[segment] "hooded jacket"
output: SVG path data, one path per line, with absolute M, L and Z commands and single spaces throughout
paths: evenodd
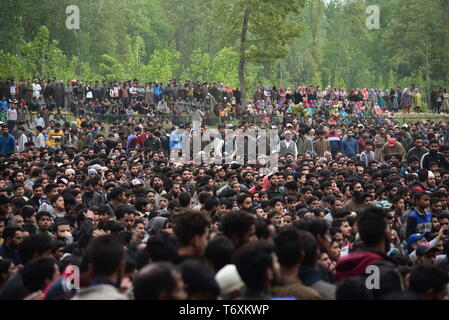
M 367 282 L 372 283 L 368 277 L 375 275 L 376 269 L 367 268 L 370 266 L 374 266 L 378 267 L 379 273 L 379 281 L 378 279 L 379 288 L 375 288 L 374 294 L 382 294 L 390 293 L 402 290 L 402 284 L 401 277 L 393 261 L 384 253 L 379 251 L 367 249 L 367 250 L 354 252 L 340 259 L 336 266 L 335 280 L 339 281 L 351 277 L 358 276 L 367 277 Z M 373 284 L 377 284 L 375 280 Z

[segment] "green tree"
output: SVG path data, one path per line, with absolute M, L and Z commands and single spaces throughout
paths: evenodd
M 248 62 L 264 63 L 268 61 L 275 61 L 289 54 L 289 46 L 296 37 L 298 37 L 304 28 L 300 23 L 291 20 L 291 15 L 298 14 L 304 2 L 303 0 L 280 0 L 275 2 L 267 0 L 232 0 L 224 2 L 217 2 L 217 7 L 222 19 L 225 23 L 221 33 L 222 37 L 236 41 L 239 55 L 239 64 L 238 68 L 239 80 L 242 96 L 242 104 L 246 106 L 246 69 Z
M 66 57 L 58 46 L 58 41 L 54 40 L 50 42 L 49 30 L 45 27 L 40 27 L 34 39 L 31 42 L 25 43 L 21 49 L 21 57 L 23 60 L 27 69 L 29 69 L 31 74 L 38 77 L 45 78 L 53 76 L 60 76 L 64 69 L 67 68 L 67 59 Z
M 211 80 L 217 82 L 223 82 L 224 84 L 228 84 L 234 87 L 238 86 L 238 69 L 239 57 L 237 52 L 232 48 L 223 48 L 216 56 L 211 63 L 211 70 L 210 72 L 211 76 Z
M 176 71 L 179 67 L 178 61 L 180 57 L 180 53 L 174 50 L 164 49 L 160 50 L 155 50 L 151 57 L 149 63 L 144 67 L 143 72 L 143 79 L 146 81 L 151 81 L 166 82 L 171 79 L 173 79 Z

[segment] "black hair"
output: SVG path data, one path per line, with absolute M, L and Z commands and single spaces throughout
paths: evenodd
M 204 254 L 206 259 L 210 261 L 213 265 L 215 272 L 217 272 L 225 266 L 231 263 L 232 257 L 235 250 L 235 247 L 232 241 L 226 236 L 219 235 L 210 240 L 207 246 Z
M 45 235 L 32 235 L 24 239 L 20 244 L 18 248 L 18 254 L 22 264 L 25 265 L 30 260 L 37 255 L 39 256 L 47 252 L 52 252 L 54 245 L 52 240 L 49 236 Z
M 119 241 L 117 237 L 113 235 L 107 235 L 93 239 L 87 248 L 83 259 L 88 259 L 92 265 L 93 271 L 95 276 L 108 276 L 114 273 L 122 262 L 123 262 L 125 253 L 122 245 Z
M 161 294 L 165 292 L 168 293 L 172 291 L 176 288 L 177 284 L 172 273 L 178 269 L 171 264 L 166 262 L 161 262 L 159 263 L 155 263 L 144 268 L 133 278 L 133 292 L 135 300 L 158 300 Z
M 184 261 L 180 266 L 184 282 L 186 285 L 189 298 L 197 294 L 203 295 L 206 294 L 209 299 L 213 300 L 217 299 L 220 293 L 220 289 L 216 281 L 214 276 L 214 272 L 203 263 L 199 260 L 193 259 L 189 259 Z M 202 296 L 203 300 L 205 298 Z
M 410 281 L 409 288 L 412 292 L 422 295 L 426 294 L 431 288 L 435 291 L 441 292 L 449 281 L 449 277 L 446 273 L 434 266 L 426 265 L 419 265 L 411 270 L 409 281 Z
M 47 280 L 53 280 L 55 273 L 55 265 L 57 265 L 56 261 L 52 258 L 38 258 L 30 261 L 24 268 L 22 274 L 23 283 L 26 288 L 29 292 L 34 292 L 45 289 L 45 285 Z
M 360 213 L 357 217 L 357 221 L 360 237 L 365 244 L 365 245 L 369 247 L 377 245 L 384 235 L 387 225 L 385 217 L 386 215 L 385 211 L 379 208 L 373 206 L 369 206 Z
M 292 227 L 288 227 L 280 230 L 274 238 L 275 247 L 277 256 L 279 260 L 280 266 L 292 267 L 296 266 L 300 261 L 302 253 L 302 244 L 300 238 L 300 233 L 296 228 Z
M 255 224 L 255 218 L 251 214 L 243 212 L 239 212 L 237 213 L 232 213 L 225 216 L 222 222 L 221 227 L 223 234 L 231 239 L 233 235 L 238 235 L 236 236 L 242 237 L 249 230 L 251 226 Z
M 374 300 L 374 297 L 370 290 L 367 289 L 366 284 L 366 279 L 361 276 L 355 276 L 344 279 L 337 288 L 336 293 L 336 300 Z
M 171 262 L 169 261 L 174 261 L 177 256 L 177 249 L 176 238 L 172 235 L 166 232 L 162 231 L 155 235 L 150 237 L 147 242 L 147 246 L 145 250 L 148 254 L 149 259 L 153 262 L 166 261 Z
M 298 230 L 303 230 L 308 231 L 316 237 L 319 236 L 323 236 L 324 238 L 325 234 L 329 231 L 329 224 L 326 220 L 314 217 L 307 217 L 295 222 L 294 225 Z
M 260 292 L 263 291 L 266 279 L 266 270 L 272 268 L 274 247 L 269 241 L 260 241 L 246 244 L 237 250 L 234 255 L 233 260 L 236 267 L 241 278 L 249 290 Z
M 9 239 L 10 238 L 14 238 L 15 235 L 17 231 L 21 231 L 23 230 L 19 227 L 14 227 L 8 226 L 10 227 L 6 227 L 3 232 L 3 237 L 5 241 Z
M 304 257 L 302 263 L 303 266 L 312 267 L 312 269 L 315 265 L 317 258 L 317 249 L 318 245 L 316 240 L 312 233 L 309 232 L 304 230 L 299 230 L 300 238 L 300 239 L 304 253 Z
M 203 235 L 206 232 L 209 225 L 209 219 L 203 214 L 199 212 L 191 210 L 188 210 L 183 213 L 177 216 L 175 220 L 175 225 L 174 232 L 178 240 L 182 246 L 187 246 L 190 244 L 194 237 Z
M 114 214 L 117 220 L 118 220 L 122 219 L 125 215 L 126 214 L 133 214 L 135 215 L 136 213 L 133 207 L 128 205 L 120 205 L 122 206 L 118 206 L 114 211 Z
M 50 213 L 51 212 L 46 211 L 41 211 L 37 213 L 36 216 L 36 221 L 39 221 L 42 217 L 46 216 L 51 218 L 52 217 Z
M 180 193 L 178 197 L 178 200 L 181 207 L 185 208 L 189 206 L 191 199 L 191 195 L 189 193 L 185 192 L 181 193 Z

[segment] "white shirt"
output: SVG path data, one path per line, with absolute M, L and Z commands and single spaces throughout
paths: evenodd
M 41 126 L 43 128 L 45 128 L 45 122 L 43 118 L 41 117 L 37 118 L 35 120 L 35 125 L 36 127 Z
M 25 145 L 28 141 L 28 139 L 26 135 L 25 134 L 21 134 L 18 140 L 18 151 L 19 153 L 24 151 L 25 149 Z
M 36 138 L 36 147 L 41 148 L 41 147 L 45 147 L 46 145 L 46 141 L 44 136 L 43 133 L 39 133 Z
M 40 84 L 36 84 L 34 83 L 32 84 L 33 90 L 33 97 L 39 98 L 40 96 L 41 87 Z

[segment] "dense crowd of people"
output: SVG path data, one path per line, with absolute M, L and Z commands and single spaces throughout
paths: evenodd
M 156 83 L 142 85 L 136 81 L 108 85 L 35 81 L 16 84 L 10 79 L 1 83 L 0 192 L 0 300 L 74 300 L 253 299 L 342 300 L 353 299 L 448 299 L 449 266 L 449 127 L 445 121 L 400 124 L 388 118 L 378 121 L 363 117 L 364 112 L 420 108 L 419 90 L 353 90 L 348 93 L 343 89 L 300 87 L 295 91 L 265 87 L 261 84 L 247 106 L 240 108 L 241 100 L 238 90 L 220 85 L 171 81 L 166 88 Z M 229 137 L 225 129 L 257 129 L 262 125 L 246 120 L 234 125 L 224 121 L 215 130 L 202 123 L 199 133 L 190 121 L 178 127 L 165 116 L 189 107 L 193 122 L 209 112 L 226 118 L 223 110 L 229 105 L 235 119 L 252 114 L 279 112 L 284 120 L 277 124 L 279 143 L 267 143 L 266 151 L 256 148 L 256 161 L 199 163 L 176 157 L 195 135 L 208 136 L 207 144 L 214 143 L 209 155 L 217 159 L 242 146 L 247 153 L 252 137 Z M 110 123 L 92 120 L 88 114 L 98 108 L 109 113 L 111 105 L 133 110 L 125 121 Z M 267 173 L 267 158 L 274 154 L 277 158 L 275 168 Z M 67 122 L 60 112 L 62 108 L 73 111 L 74 121 Z M 345 123 L 343 113 L 362 115 L 355 121 Z M 136 112 L 152 116 L 143 118 L 134 117 Z M 71 279 L 77 269 L 80 277 Z M 441 107 L 447 102 L 442 94 Z M 26 108 L 21 117 L 17 111 Z
M 242 96 L 239 88 L 233 88 L 229 85 L 188 80 L 184 82 L 173 79 L 167 83 L 157 82 L 144 83 L 137 80 L 122 82 L 91 81 L 84 82 L 75 80 L 66 82 L 50 79 L 46 81 L 42 79 L 28 80 L 20 80 L 17 84 L 15 78 L 9 78 L 4 81 L 0 78 L 0 98 L 4 96 L 4 101 L 16 102 L 17 113 L 25 119 L 29 113 L 44 109 L 50 112 L 57 110 L 69 110 L 84 117 L 88 115 L 101 115 L 131 117 L 138 115 L 151 117 L 155 115 L 168 115 L 175 116 L 190 115 L 199 109 L 207 116 L 217 117 L 222 120 L 244 116 L 260 117 L 261 121 L 267 123 L 271 116 L 281 116 L 286 113 L 293 113 L 298 116 L 317 114 L 328 116 L 363 117 L 369 115 L 378 115 L 400 112 L 421 112 L 424 104 L 434 113 L 449 113 L 449 93 L 443 88 L 429 90 L 422 94 L 419 88 L 363 89 L 324 88 L 311 86 L 299 86 L 295 89 L 264 85 L 260 82 L 246 106 L 242 106 Z M 5 106 L 0 111 L 0 119 L 15 119 L 14 115 L 7 114 Z

